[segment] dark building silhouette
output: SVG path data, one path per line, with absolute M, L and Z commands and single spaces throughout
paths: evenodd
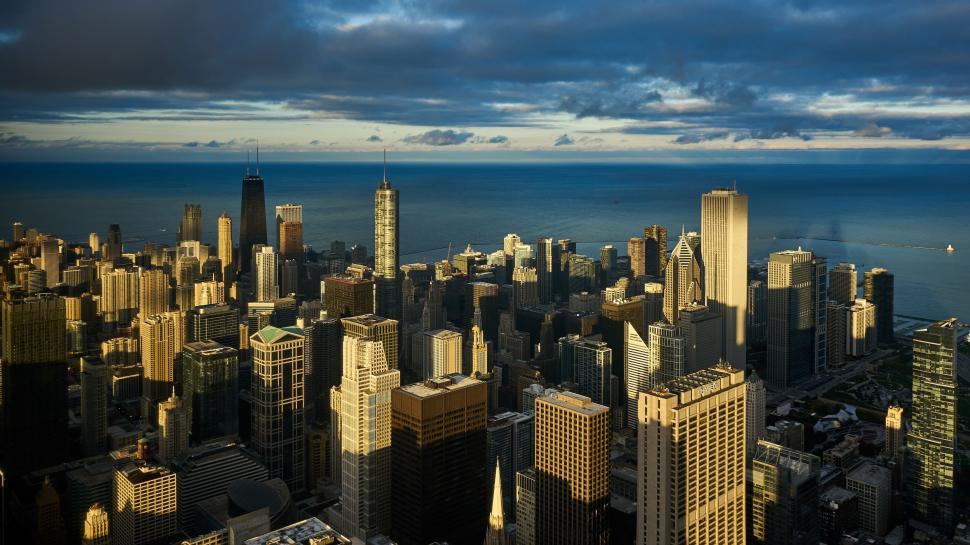
M 864 273 L 864 298 L 876 306 L 876 332 L 878 345 L 894 344 L 895 340 L 893 326 L 894 302 L 894 275 L 885 268 L 874 268 L 870 271 Z
M 318 422 L 330 422 L 330 387 L 339 386 L 342 374 L 342 347 L 343 335 L 341 321 L 337 316 L 332 318 L 310 320 L 305 324 L 304 331 L 305 346 L 304 351 L 308 407 L 312 402 L 313 408 L 312 417 Z
M 663 274 L 666 264 L 668 255 L 667 250 L 667 231 L 665 227 L 658 225 L 654 225 L 645 228 L 643 237 L 645 245 L 645 274 L 649 276 L 654 276 L 659 277 Z
M 347 275 L 331 275 L 324 278 L 324 307 L 329 317 L 338 318 L 357 316 L 374 312 L 374 280 L 358 278 Z
M 256 173 L 251 175 L 248 171 L 242 182 L 242 199 L 240 221 L 239 249 L 240 253 L 239 270 L 243 273 L 249 272 L 252 266 L 253 246 L 257 244 L 267 245 L 266 215 L 264 193 L 264 180 L 259 174 L 257 162 Z
M 238 367 L 238 351 L 215 342 L 190 342 L 183 347 L 182 360 L 183 375 L 182 398 L 187 406 L 191 425 L 191 440 L 196 443 L 238 432 L 238 396 L 239 390 Z

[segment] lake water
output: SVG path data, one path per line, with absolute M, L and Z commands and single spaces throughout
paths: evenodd
M 666 224 L 672 246 L 681 227 L 698 230 L 701 192 L 734 183 L 750 197 L 749 260 L 762 259 L 772 251 L 802 246 L 828 258 L 830 266 L 846 259 L 863 269 L 881 265 L 896 273 L 896 313 L 935 318 L 954 316 L 970 319 L 970 182 L 970 165 L 716 165 L 692 166 L 609 164 L 403 164 L 390 164 L 389 179 L 401 192 L 401 263 L 443 259 L 450 241 L 457 252 L 470 242 L 483 252 L 498 248 L 505 234 L 513 231 L 532 244 L 539 236 L 574 239 L 582 252 L 597 258 L 599 246 L 611 240 L 624 254 L 627 238 L 641 233 L 645 224 Z M 3 163 L 0 226 L 17 221 L 72 241 L 86 241 L 91 230 L 106 236 L 108 223 L 120 223 L 124 238 L 173 243 L 184 202 L 201 203 L 204 217 L 203 239 L 215 243 L 216 219 L 224 210 L 238 221 L 243 165 L 223 163 L 128 164 L 49 164 Z M 261 173 L 265 179 L 268 217 L 277 203 L 303 203 L 305 241 L 320 250 L 336 239 L 373 248 L 373 191 L 381 178 L 381 164 L 263 163 Z M 958 249 L 951 255 L 941 250 L 949 243 Z M 10 238 L 6 226 L 0 238 Z

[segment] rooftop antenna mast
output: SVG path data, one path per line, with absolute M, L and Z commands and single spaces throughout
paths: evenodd
M 246 176 L 248 177 L 250 174 L 250 151 L 251 150 L 247 149 L 247 157 Z
M 256 144 L 256 174 L 258 177 L 259 173 L 259 148 L 258 139 L 257 137 Z

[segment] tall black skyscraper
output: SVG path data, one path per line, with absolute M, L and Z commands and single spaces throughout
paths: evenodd
M 342 374 L 342 353 L 343 331 L 340 318 L 327 318 L 325 319 L 314 319 L 305 324 L 304 331 L 305 346 L 304 351 L 304 367 L 307 389 L 307 406 L 313 404 L 312 418 L 319 422 L 328 422 L 330 417 L 330 388 L 340 385 Z
M 241 273 L 249 272 L 251 266 L 253 245 L 258 244 L 267 244 L 266 218 L 264 192 L 264 179 L 259 175 L 257 151 L 257 165 L 255 174 L 250 174 L 248 170 L 242 182 L 242 193 L 240 223 L 239 250 L 240 252 L 239 269 Z
M 893 322 L 894 308 L 894 275 L 885 268 L 874 268 L 870 271 L 864 273 L 864 296 L 866 300 L 876 306 L 876 328 L 878 343 L 882 345 L 895 343 Z
M 106 261 L 112 261 L 120 258 L 123 250 L 120 225 L 116 224 L 111 224 L 109 227 L 106 250 L 102 258 Z

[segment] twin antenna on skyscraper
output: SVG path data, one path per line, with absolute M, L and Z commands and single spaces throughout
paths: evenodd
M 256 141 L 256 171 L 255 173 L 258 177 L 259 173 L 259 151 L 258 138 Z M 249 176 L 250 174 L 250 151 L 251 150 L 247 149 L 247 162 L 246 175 Z

